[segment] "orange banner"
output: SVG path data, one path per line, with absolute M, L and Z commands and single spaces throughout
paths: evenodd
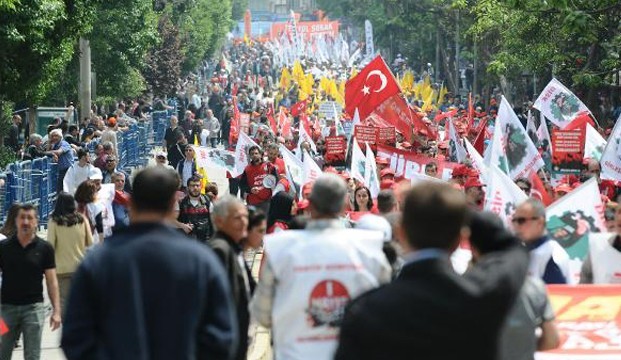
M 301 34 L 303 39 L 307 41 L 314 37 L 319 36 L 328 35 L 334 37 L 338 36 L 339 25 L 339 21 L 313 21 L 309 22 L 298 22 L 297 25 L 298 32 Z M 287 31 L 287 23 L 282 22 L 280 23 L 272 23 L 270 31 L 270 39 L 278 39 L 281 35 Z
M 561 344 L 558 349 L 542 353 L 537 353 L 536 360 L 554 360 L 558 359 L 571 360 L 604 360 L 621 359 L 621 285 L 610 285 L 606 286 L 592 285 L 569 286 L 563 285 L 549 285 L 548 290 L 551 303 L 555 311 L 557 325 L 561 338 Z

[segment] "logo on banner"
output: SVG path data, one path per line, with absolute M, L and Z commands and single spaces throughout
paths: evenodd
M 309 307 L 307 310 L 311 326 L 316 327 L 327 325 L 333 327 L 338 327 L 342 321 L 346 305 L 350 299 L 349 293 L 343 283 L 336 280 L 323 280 L 315 285 L 311 292 L 309 300 Z
M 508 163 L 510 169 L 515 169 L 523 160 L 527 154 L 527 149 L 526 140 L 524 136 L 523 132 L 516 128 L 514 124 L 508 123 L 505 128 L 505 132 L 506 136 L 504 145 L 506 154 L 506 159 Z
M 585 244 L 583 245 L 588 247 L 588 236 L 590 232 L 598 233 L 600 230 L 596 224 L 596 219 L 592 216 L 588 216 L 581 210 L 575 211 L 566 211 L 560 216 L 554 215 L 549 218 L 546 226 L 552 238 L 558 242 L 563 248 L 567 249 L 579 243 Z
M 565 121 L 565 117 L 570 117 L 579 111 L 580 107 L 579 100 L 575 95 L 561 92 L 556 95 L 552 100 L 550 104 L 551 115 L 552 114 L 554 118 L 560 122 Z

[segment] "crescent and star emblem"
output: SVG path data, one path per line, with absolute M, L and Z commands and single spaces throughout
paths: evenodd
M 375 75 L 379 77 L 381 81 L 381 85 L 378 89 L 374 90 L 373 91 L 373 92 L 378 93 L 382 91 L 387 85 L 387 77 L 379 70 L 373 70 L 367 75 L 366 79 L 367 81 L 370 77 Z M 364 85 L 362 91 L 365 95 L 369 95 L 371 90 L 366 84 L 366 80 Z

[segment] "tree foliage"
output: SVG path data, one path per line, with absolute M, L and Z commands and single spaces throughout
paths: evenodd
M 153 94 L 157 96 L 173 95 L 175 91 L 176 85 L 181 73 L 181 66 L 183 59 L 180 49 L 179 31 L 173 24 L 167 14 L 160 17 L 158 28 L 158 32 L 161 40 L 159 44 L 151 49 L 147 57 L 145 73 L 145 77 Z

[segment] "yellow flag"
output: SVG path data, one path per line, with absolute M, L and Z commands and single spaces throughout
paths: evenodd
M 442 105 L 445 96 L 448 92 L 447 88 L 443 85 L 442 85 L 441 89 L 440 89 L 436 103 L 438 106 Z
M 287 90 L 290 86 L 291 79 L 291 75 L 287 67 L 283 67 L 281 74 L 280 83 L 280 88 L 284 90 Z
M 300 63 L 297 59 L 294 63 L 292 73 L 293 80 L 299 83 L 303 80 L 305 76 L 304 71 Z
M 206 185 L 210 182 L 205 168 L 201 167 L 197 168 L 197 170 L 198 173 L 201 177 L 201 194 L 205 194 L 205 189 Z

